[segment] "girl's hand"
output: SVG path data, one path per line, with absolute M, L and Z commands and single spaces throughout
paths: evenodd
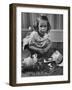
M 46 52 L 52 47 L 52 43 L 50 43 L 44 50 L 44 52 Z
M 39 52 L 42 54 L 45 52 L 44 49 L 40 49 Z

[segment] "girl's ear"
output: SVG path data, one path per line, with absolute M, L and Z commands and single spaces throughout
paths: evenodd
M 33 25 L 33 26 L 36 31 L 37 25 L 37 20 L 36 20 Z
M 37 32 L 38 28 L 38 22 L 39 22 L 37 18 L 34 22 L 33 26 L 34 30 L 36 30 Z
M 47 23 L 47 33 L 50 31 L 51 27 L 50 23 L 48 21 Z

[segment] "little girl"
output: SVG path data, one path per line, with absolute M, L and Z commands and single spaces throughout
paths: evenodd
M 23 39 L 23 50 L 28 49 L 31 53 L 31 55 L 35 53 L 37 53 L 38 58 L 45 58 L 45 56 L 48 51 L 51 47 L 52 46 L 52 42 L 49 40 L 48 36 L 49 30 L 50 32 L 51 27 L 48 20 L 47 16 L 41 16 L 38 18 L 37 19 L 33 27 L 34 27 L 34 29 L 29 36 L 25 36 L 27 37 Z

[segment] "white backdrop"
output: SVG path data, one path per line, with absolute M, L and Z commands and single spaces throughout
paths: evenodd
M 38 89 L 38 90 L 42 90 L 43 89 L 44 90 L 45 89 L 45 90 L 48 90 L 49 89 L 49 90 L 53 90 L 53 89 L 58 90 L 59 89 L 59 90 L 71 90 L 72 89 L 72 82 L 68 84 L 53 84 L 53 85 L 41 85 L 41 86 L 25 86 L 25 87 L 23 86 L 22 87 L 11 87 L 11 86 L 9 86 L 9 5 L 10 3 L 44 4 L 44 5 L 57 5 L 58 6 L 60 5 L 60 6 L 70 6 L 71 7 L 71 11 L 72 11 L 72 0 L 0 0 L 0 90 L 24 90 L 25 89 L 25 90 L 37 90 Z M 72 17 L 72 12 L 71 12 L 71 17 Z M 71 18 L 71 22 L 72 22 L 72 18 Z M 72 29 L 72 26 L 71 26 L 71 29 Z M 72 68 L 72 65 L 71 65 L 71 68 Z M 71 72 L 71 75 L 72 75 L 72 72 Z M 72 78 L 71 78 L 71 81 L 72 81 Z M 72 31 L 71 31 L 72 34 Z M 72 64 L 72 62 L 71 63 Z M 72 37 L 72 36 L 71 36 Z M 71 44 L 72 44 L 72 43 Z M 72 50 L 72 49 L 71 49 Z

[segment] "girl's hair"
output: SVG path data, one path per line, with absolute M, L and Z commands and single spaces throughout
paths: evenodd
M 47 33 L 50 31 L 51 27 L 49 22 L 47 16 L 43 16 L 45 15 L 39 17 L 39 19 L 38 17 L 34 23 L 33 27 L 35 31 L 36 29 L 37 33 L 39 29 L 38 27 L 39 25 L 39 21 L 42 20 L 46 20 L 47 22 Z

